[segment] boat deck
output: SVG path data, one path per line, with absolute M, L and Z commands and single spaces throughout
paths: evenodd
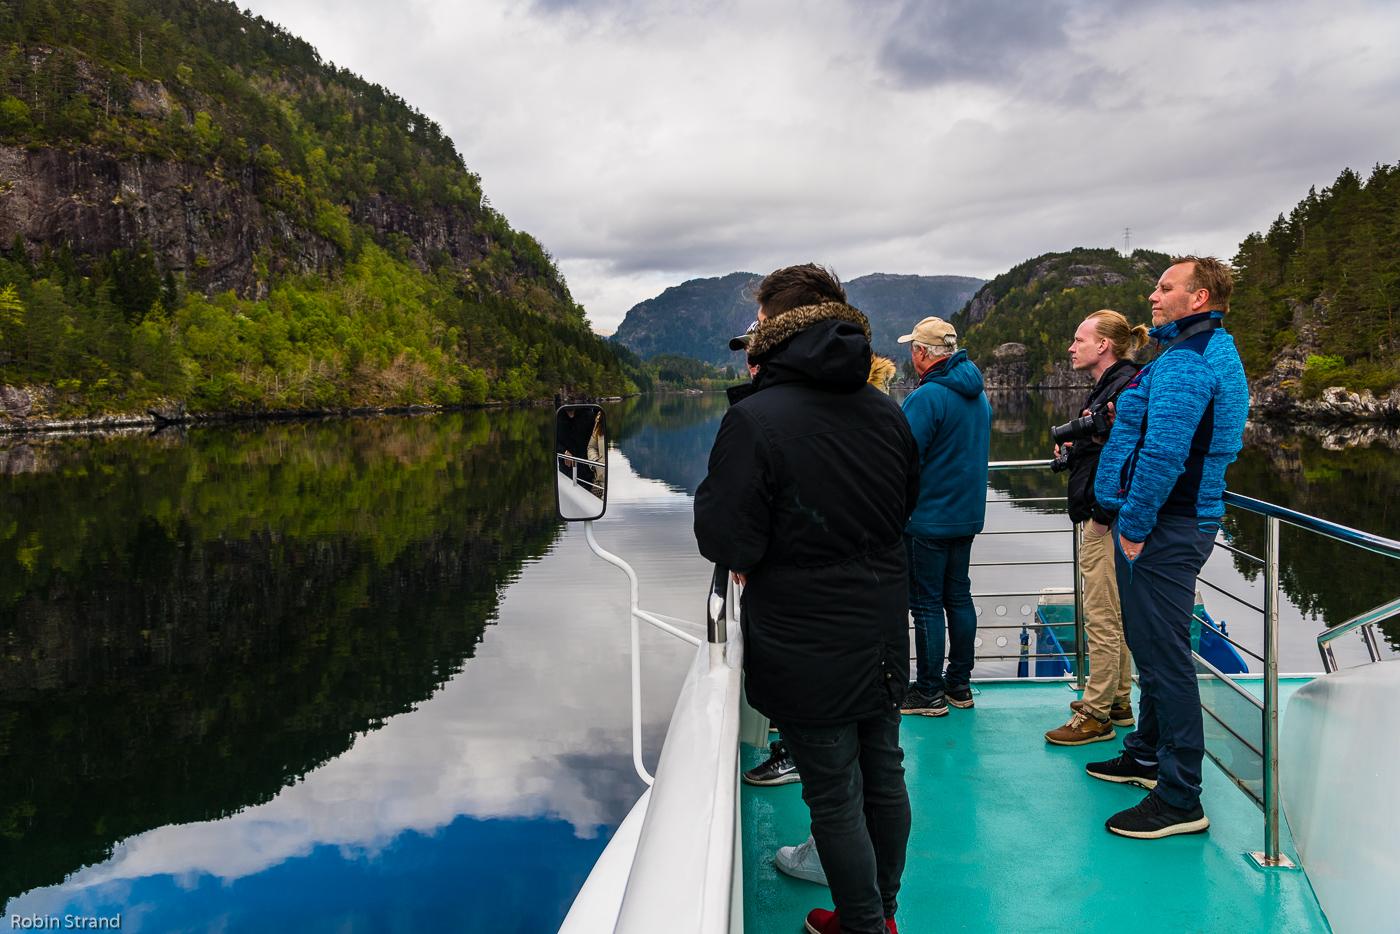
M 936 719 L 906 715 L 901 729 L 914 819 L 897 920 L 903 934 L 938 932 L 1145 932 L 1328 931 L 1328 925 L 1303 871 L 1258 870 L 1246 854 L 1263 848 L 1262 812 L 1207 758 L 1205 765 L 1203 804 L 1212 823 L 1209 832 L 1146 842 L 1114 836 L 1103 828 L 1106 817 L 1141 800 L 1143 789 L 1095 780 L 1083 773 L 1084 764 L 1116 756 L 1121 744 L 1107 741 L 1073 748 L 1046 745 L 1042 733 L 1066 720 L 1074 694 L 1061 683 L 977 683 L 976 707 Z M 771 862 L 776 847 L 803 841 L 810 826 L 798 785 L 742 789 L 745 929 L 748 934 L 796 934 L 808 909 L 832 906 L 827 889 L 779 874 Z M 743 747 L 743 768 L 757 764 L 767 753 Z M 1285 825 L 1284 851 L 1297 862 Z

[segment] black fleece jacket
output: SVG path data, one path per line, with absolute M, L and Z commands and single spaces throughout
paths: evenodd
M 1104 525 L 1112 524 L 1114 515 L 1096 502 L 1094 492 L 1096 471 L 1103 445 L 1089 438 L 1073 442 L 1069 453 L 1068 512 L 1072 522 L 1079 523 L 1092 518 Z M 1120 360 L 1103 373 L 1087 397 L 1082 410 L 1092 410 L 1095 406 L 1114 400 L 1141 367 L 1129 360 Z

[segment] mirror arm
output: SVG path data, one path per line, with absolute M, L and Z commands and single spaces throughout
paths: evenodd
M 711 644 L 725 644 L 728 640 L 726 605 L 728 592 L 729 570 L 716 563 L 713 573 L 707 603 L 707 641 Z

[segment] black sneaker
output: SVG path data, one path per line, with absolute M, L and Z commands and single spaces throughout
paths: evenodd
M 1139 763 L 1132 755 L 1125 751 L 1117 757 L 1106 761 L 1090 763 L 1084 768 L 1090 776 L 1110 782 L 1132 784 L 1151 790 L 1157 785 L 1158 766 L 1146 766 Z
M 961 709 L 967 709 L 975 707 L 972 692 L 969 685 L 946 688 L 945 692 L 948 703 Z
M 911 685 L 907 691 L 905 699 L 901 707 L 901 714 L 915 714 L 932 717 L 939 717 L 948 715 L 948 706 L 943 692 L 936 692 L 932 695 L 926 694 L 917 688 Z
M 761 786 L 772 786 L 800 782 L 801 778 L 795 764 L 783 742 L 779 740 L 770 743 L 770 757 L 759 765 L 742 773 L 743 781 L 749 784 Z
M 1106 821 L 1105 826 L 1108 831 L 1123 836 L 1141 839 L 1155 839 L 1173 835 L 1201 833 L 1209 827 L 1209 821 L 1199 803 L 1188 809 L 1176 808 L 1166 803 L 1154 794 L 1149 794 L 1138 805 L 1115 814 Z

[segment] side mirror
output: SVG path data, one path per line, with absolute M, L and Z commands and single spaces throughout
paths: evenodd
M 604 411 L 599 405 L 564 405 L 556 411 L 555 469 L 557 512 L 564 521 L 583 521 L 601 518 L 606 511 L 607 489 L 607 443 Z

